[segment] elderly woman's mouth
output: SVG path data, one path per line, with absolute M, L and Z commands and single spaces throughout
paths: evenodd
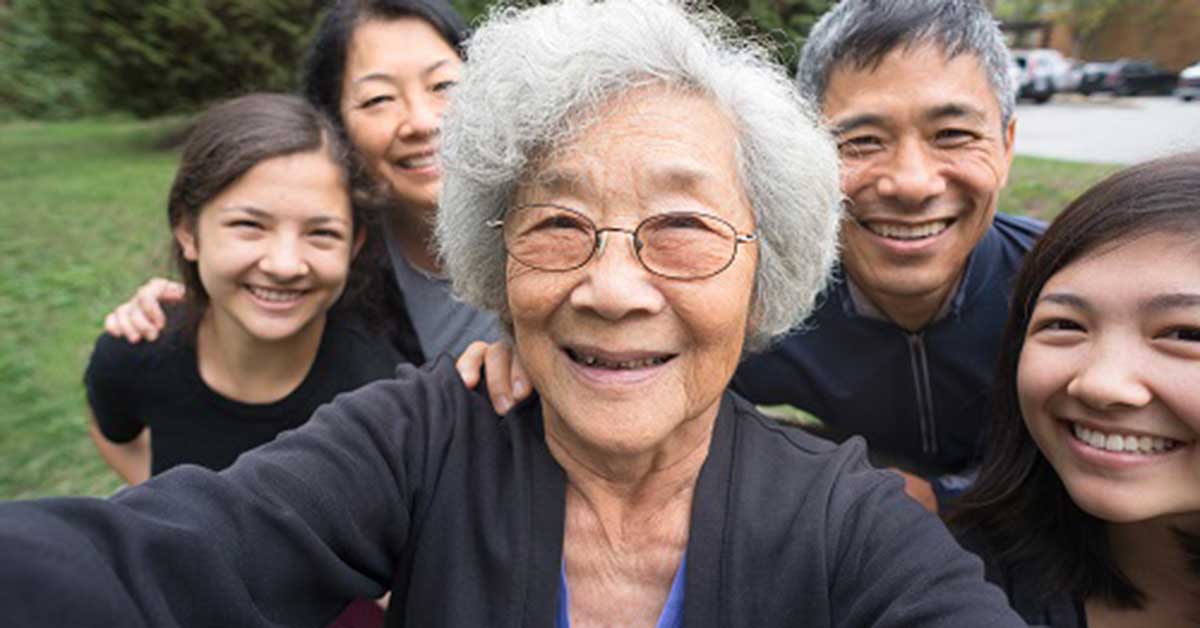
M 573 362 L 587 367 L 614 370 L 633 370 L 650 368 L 662 365 L 674 358 L 676 354 L 660 353 L 615 353 L 568 347 L 563 349 Z

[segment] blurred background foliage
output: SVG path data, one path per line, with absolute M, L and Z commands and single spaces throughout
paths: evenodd
M 0 97 L 0 119 L 64 119 L 103 113 L 131 114 L 140 118 L 195 111 L 214 101 L 256 90 L 284 91 L 293 89 L 300 59 L 327 0 L 43 0 L 0 0 Z M 717 0 L 713 3 L 739 22 L 742 32 L 772 42 L 782 63 L 793 65 L 804 37 L 817 17 L 833 4 L 833 0 Z M 494 3 L 490 0 L 451 0 L 472 23 Z

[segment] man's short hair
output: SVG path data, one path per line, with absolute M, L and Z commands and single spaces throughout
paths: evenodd
M 951 58 L 964 54 L 971 54 L 977 57 L 1000 107 L 1003 126 L 1007 126 L 1015 108 L 1015 88 L 1009 76 L 1010 54 L 996 20 L 979 0 L 842 0 L 816 23 L 810 33 L 798 63 L 797 80 L 802 91 L 818 106 L 822 104 L 830 75 L 834 69 L 845 64 L 859 70 L 876 68 L 888 54 L 899 47 L 911 48 L 934 43 Z

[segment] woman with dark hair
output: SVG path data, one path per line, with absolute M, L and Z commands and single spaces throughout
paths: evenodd
M 216 470 L 229 466 L 242 453 L 304 423 L 318 407 L 339 394 L 391 375 L 402 356 L 361 316 L 373 293 L 374 263 L 355 263 L 368 237 L 368 211 L 350 201 L 357 170 L 343 139 L 326 117 L 299 97 L 256 93 L 211 108 L 199 120 L 186 142 L 167 205 L 173 255 L 187 293 L 182 303 L 168 307 L 166 333 L 154 342 L 131 344 L 104 333 L 99 337 L 85 375 L 93 441 L 104 459 L 130 485 L 181 464 L 196 464 Z M 332 625 L 344 628 L 381 625 L 382 612 L 371 600 L 358 600 Z
M 106 334 L 100 336 L 84 377 L 93 416 L 92 437 L 105 460 L 131 485 L 184 462 L 221 470 L 242 453 L 301 423 L 319 406 L 339 393 L 390 375 L 401 356 L 354 315 L 371 292 L 369 270 L 352 263 L 368 237 L 368 211 L 351 203 L 352 155 L 326 117 L 298 97 L 257 93 L 214 106 L 201 117 L 186 142 L 167 205 L 173 256 L 187 293 L 183 302 L 168 309 L 166 334 L 154 342 L 133 345 Z
M 386 314 L 397 328 L 392 340 L 410 361 L 418 364 L 443 352 L 458 355 L 471 341 L 499 338 L 496 317 L 452 298 L 432 245 L 432 231 L 443 174 L 437 155 L 441 117 L 447 102 L 447 90 L 457 82 L 462 63 L 460 46 L 466 35 L 465 23 L 449 4 L 441 0 L 338 0 L 328 12 L 315 34 L 302 76 L 301 92 L 315 106 L 327 114 L 360 156 L 375 184 L 374 204 L 385 207 L 385 251 L 372 256 L 382 277 L 399 288 L 384 295 Z M 163 320 L 158 300 L 171 301 L 183 293 L 178 284 L 154 279 L 106 319 L 106 330 L 133 342 L 156 337 Z
M 999 372 L 999 409 L 984 467 L 974 489 L 964 496 L 950 523 L 988 562 L 989 576 L 1006 589 L 1015 608 L 1030 622 L 1065 628 L 1088 626 L 1195 626 L 1200 624 L 1200 196 L 1200 152 L 1145 163 L 1117 173 L 1084 193 L 1063 212 L 1028 256 L 1016 283 Z

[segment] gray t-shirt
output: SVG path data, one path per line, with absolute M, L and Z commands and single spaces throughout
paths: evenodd
M 501 337 L 497 318 L 493 313 L 481 311 L 453 297 L 448 279 L 427 273 L 409 263 L 391 238 L 386 239 L 398 285 L 404 297 L 410 319 L 427 361 L 431 361 L 443 352 L 456 357 L 472 342 L 479 340 L 493 343 Z

